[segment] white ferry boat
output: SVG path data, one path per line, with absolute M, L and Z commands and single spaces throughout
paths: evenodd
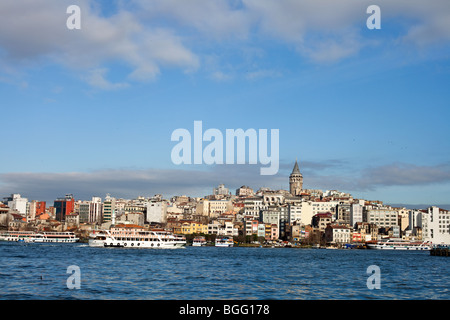
M 180 248 L 186 246 L 186 240 L 184 236 L 178 235 L 162 230 L 146 231 L 137 229 L 121 230 L 116 230 L 112 227 L 111 230 L 103 230 L 95 231 L 90 234 L 89 246 L 94 247 L 112 247 L 135 248 Z
M 38 243 L 73 243 L 79 241 L 79 238 L 72 232 L 49 232 L 19 231 L 6 231 L 0 235 L 0 240 L 5 241 L 15 242 Z
M 391 238 L 392 239 L 383 240 L 376 243 L 371 243 L 367 244 L 368 249 L 389 250 L 430 250 L 432 246 L 430 242 L 416 241 L 409 241 L 401 239 L 397 239 Z
M 199 237 L 195 237 L 193 240 L 192 246 L 206 246 L 206 242 L 207 244 L 205 237 L 201 236 L 197 236 Z
M 233 247 L 234 244 L 233 239 L 234 238 L 226 237 L 217 237 L 215 241 L 215 246 L 218 247 Z

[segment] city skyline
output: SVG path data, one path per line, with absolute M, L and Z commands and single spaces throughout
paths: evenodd
M 3 1 L 0 5 L 0 88 L 4 152 L 0 160 L 0 196 L 18 193 L 30 199 L 51 201 L 70 192 L 78 199 L 108 194 L 126 198 L 160 193 L 167 197 L 174 195 L 204 196 L 221 182 L 232 190 L 243 185 L 289 190 L 289 175 L 297 157 L 305 188 L 347 192 L 358 198 L 413 205 L 448 205 L 450 190 L 449 136 L 450 64 L 450 13 L 448 1 L 434 1 L 432 5 L 417 1 L 343 1 L 338 4 L 332 1 L 196 1 L 188 4 L 180 1 L 76 1 L 81 11 L 81 30 L 68 30 L 66 9 L 74 1 L 34 1 Z M 174 165 L 171 160 L 171 133 L 178 128 L 193 130 L 193 121 L 202 121 L 205 128 L 230 129 L 279 129 L 280 166 L 276 176 L 260 176 L 260 165 Z M 367 7 L 373 3 L 381 7 L 381 30 L 371 30 L 366 27 Z

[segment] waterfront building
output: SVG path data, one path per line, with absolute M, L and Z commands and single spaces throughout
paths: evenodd
M 363 211 L 364 220 L 365 222 L 374 223 L 380 228 L 391 228 L 398 225 L 398 211 L 396 210 L 385 208 L 375 208 L 371 209 L 367 209 Z
M 400 231 L 400 232 L 404 233 L 409 227 L 409 214 L 410 210 L 409 210 L 404 207 L 400 207 L 402 208 L 393 208 L 398 211 L 398 220 Z
M 102 199 L 99 197 L 92 197 L 91 201 L 89 203 L 89 218 L 88 222 L 91 223 L 101 223 L 103 218 L 103 222 L 110 221 L 111 221 L 111 219 L 109 211 L 105 212 L 108 214 L 107 219 L 108 220 L 104 220 L 106 216 L 102 216 L 104 212 L 103 209 Z
M 202 233 L 204 234 L 208 233 L 208 225 L 194 221 L 182 221 L 182 222 L 179 228 L 178 227 L 175 233 L 188 235 L 186 234 L 198 234 Z
M 140 212 L 126 212 L 119 217 L 115 217 L 115 221 L 118 223 L 125 224 L 132 224 L 140 226 L 144 226 L 145 216 L 144 218 L 144 213 Z M 113 224 L 111 220 L 110 222 L 112 224 Z
M 207 199 L 201 199 L 197 202 L 196 207 L 196 214 L 199 215 L 206 216 L 204 217 L 209 217 L 209 200 Z
M 29 202 L 27 213 L 27 221 L 34 221 L 36 218 L 37 217 L 42 214 L 45 213 L 46 207 L 46 202 L 44 201 L 31 200 L 33 201 Z
M 361 200 L 356 203 L 352 203 L 350 206 L 350 226 L 354 228 L 356 223 L 360 223 L 363 222 L 363 216 L 364 200 Z
M 36 200 L 34 200 L 28 203 L 28 208 L 27 212 L 26 219 L 27 222 L 34 221 L 36 217 Z
M 68 194 L 63 198 L 59 198 L 54 201 L 54 204 L 56 220 L 62 222 L 60 221 L 65 221 L 65 216 L 69 214 L 74 212 L 75 202 L 75 201 L 72 194 Z
M 299 242 L 307 238 L 309 234 L 306 230 L 306 225 L 305 225 L 301 223 L 295 223 L 291 225 L 291 239 L 295 242 Z
M 92 223 L 92 221 L 89 221 L 90 214 L 89 216 L 90 210 L 90 201 L 80 201 L 78 204 L 78 209 L 77 209 L 79 216 L 79 222 L 82 223 Z
M 325 229 L 325 238 L 326 242 L 330 243 L 341 244 L 349 243 L 352 239 L 352 237 L 351 228 L 341 225 L 329 224 Z
M 167 219 L 167 202 L 165 201 L 151 201 L 147 204 L 146 213 L 146 221 L 150 223 L 166 223 Z
M 318 213 L 325 213 L 329 212 L 332 213 L 333 219 L 336 219 L 336 207 L 339 203 L 338 201 L 324 200 L 317 199 L 313 201 L 309 201 L 310 206 L 311 204 L 312 210 L 312 214 L 314 215 Z
M 378 227 L 375 223 L 361 222 L 357 222 L 355 225 L 355 232 L 360 233 L 362 241 L 367 241 L 376 240 L 378 236 Z
M 325 232 L 325 230 L 328 224 L 331 224 L 332 220 L 332 215 L 329 211 L 328 213 L 321 213 L 315 214 L 312 218 L 312 226 L 318 228 L 319 231 L 321 232 Z
M 208 234 L 213 234 L 217 235 L 219 232 L 220 227 L 221 229 L 221 224 L 216 220 L 214 220 L 208 224 Z
M 297 159 L 294 166 L 289 178 L 290 194 L 294 196 L 300 196 L 302 192 L 303 186 L 303 177 L 299 169 L 297 161 Z
M 257 234 L 258 230 L 259 221 L 258 220 L 250 219 L 246 219 L 245 222 L 244 228 L 245 234 L 246 236 L 250 236 L 254 234 Z
M 233 205 L 231 200 L 210 200 L 209 203 L 209 217 L 211 218 L 218 217 L 219 215 L 228 211 L 232 211 L 233 209 Z
M 226 221 L 222 223 L 216 220 L 213 220 L 212 222 L 208 224 L 208 234 L 213 234 L 221 236 L 238 236 L 239 232 L 238 233 L 238 228 L 230 221 Z
M 423 241 L 430 241 L 434 244 L 445 244 L 450 245 L 450 211 L 442 209 L 436 206 L 432 206 L 427 209 L 427 211 L 422 218 L 423 230 Z
M 225 221 L 218 230 L 218 235 L 221 236 L 238 236 L 239 232 L 238 228 L 230 221 Z
M 263 198 L 258 196 L 254 196 L 256 197 L 251 197 L 243 199 L 244 209 L 244 216 L 253 216 L 257 220 L 260 216 L 261 211 L 266 207 L 263 204 Z
M 71 228 L 76 228 L 78 227 L 80 222 L 79 218 L 79 214 L 75 213 L 70 213 L 72 214 L 67 214 L 65 218 L 66 229 Z
M 426 210 L 409 210 L 408 216 L 409 218 L 408 226 L 407 230 L 410 231 L 411 236 L 418 236 L 420 232 L 421 236 L 422 234 L 422 220 L 423 214 L 428 211 Z
M 341 203 L 337 205 L 336 206 L 336 216 L 335 220 L 340 224 L 351 225 L 351 205 L 347 203 Z
M 289 204 L 288 206 L 290 218 L 290 224 L 296 223 L 297 222 L 301 223 L 302 221 L 302 205 L 295 205 Z
M 312 223 L 312 219 L 315 214 L 317 213 L 314 206 L 312 201 L 304 201 L 299 204 L 296 206 L 300 208 L 300 210 L 295 210 L 294 214 L 296 214 L 296 218 L 295 220 L 303 224 L 307 225 Z M 291 216 L 291 221 L 293 221 L 292 217 Z
M 279 237 L 279 229 L 277 225 L 278 224 L 264 224 L 265 226 L 265 239 L 269 241 L 277 240 Z
M 103 203 L 102 212 L 102 221 L 105 222 L 110 222 L 115 225 L 116 214 L 115 209 L 116 200 L 115 198 L 110 196 L 110 194 L 107 194 L 105 199 Z
M 26 215 L 28 210 L 28 199 L 26 198 L 22 198 L 20 194 L 11 194 L 11 196 L 9 197 L 4 198 L 6 203 L 8 206 L 12 211 L 16 211 L 23 215 Z
M 289 206 L 287 205 L 275 206 L 277 205 L 273 205 L 266 207 L 268 208 L 261 211 L 260 221 L 267 224 L 274 224 L 278 225 L 279 231 L 279 236 L 281 239 L 285 239 L 290 236 L 290 231 L 289 227 L 290 225 Z

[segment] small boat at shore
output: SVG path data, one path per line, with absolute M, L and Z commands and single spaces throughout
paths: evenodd
M 197 236 L 199 237 L 195 237 L 193 240 L 192 246 L 196 246 L 197 247 L 202 246 L 206 246 L 207 243 L 205 237 L 201 236 Z
M 233 238 L 227 237 L 217 237 L 215 241 L 215 246 L 218 247 L 233 247 L 234 245 L 234 243 Z

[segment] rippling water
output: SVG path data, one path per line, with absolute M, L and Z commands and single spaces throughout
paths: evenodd
M 450 299 L 449 257 L 430 256 L 428 252 L 413 252 L 358 250 L 329 250 L 285 248 L 242 248 L 190 247 L 174 250 L 106 248 L 92 248 L 84 244 L 34 244 L 0 243 L 0 299 L 121 299 L 136 300 L 140 299 L 189 300 L 218 299 L 278 299 L 282 300 L 309 299 Z M 381 274 L 381 289 L 368 290 L 366 283 L 369 276 L 366 271 L 371 264 L 379 266 Z M 66 282 L 71 275 L 67 273 L 67 268 L 72 265 L 79 266 L 81 274 L 81 289 L 68 289 Z

